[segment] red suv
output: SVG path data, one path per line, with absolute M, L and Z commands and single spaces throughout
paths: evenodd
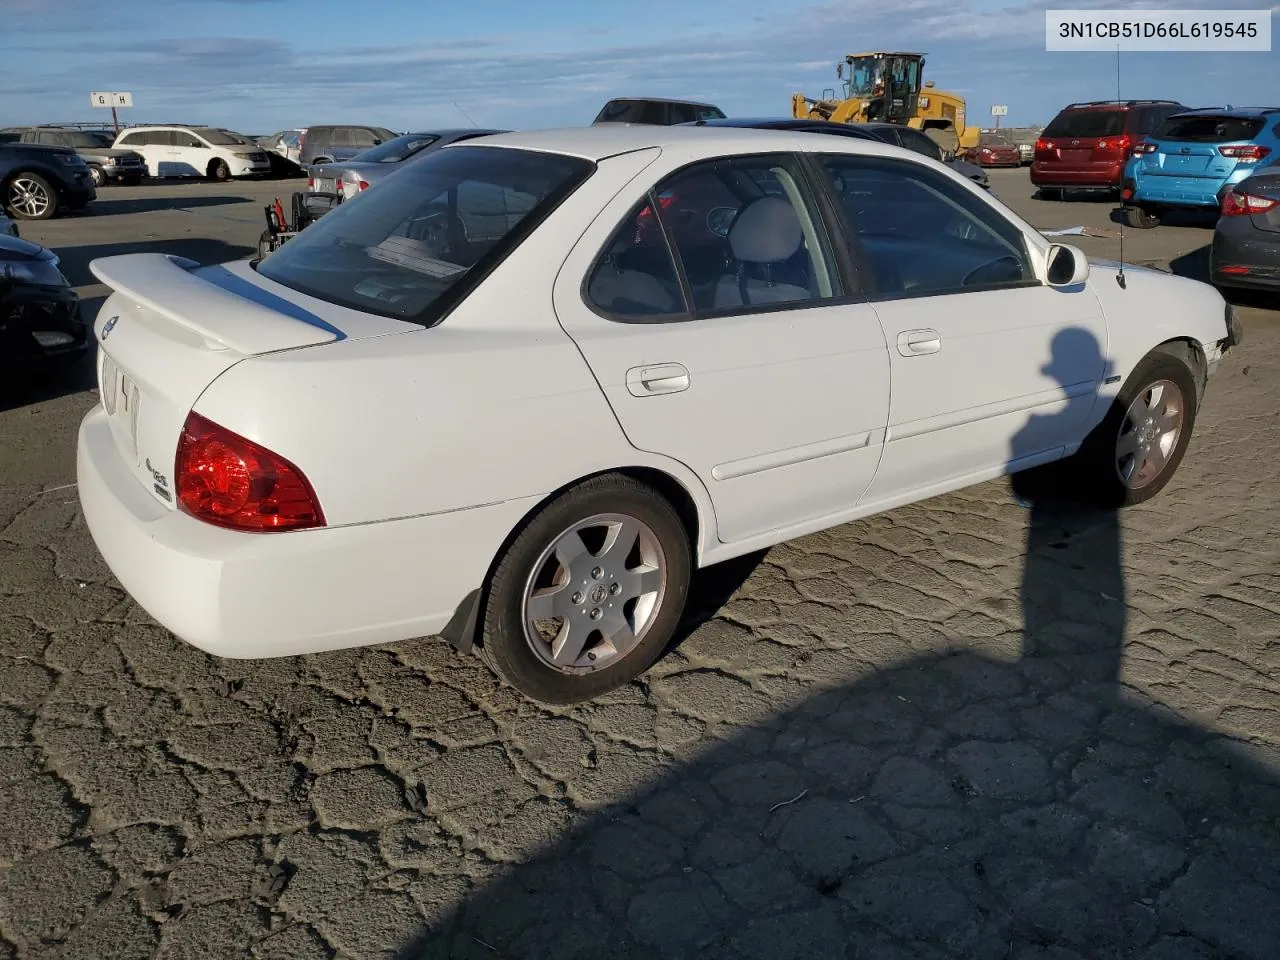
M 1036 141 L 1030 176 L 1042 199 L 1059 199 L 1063 189 L 1105 189 L 1119 196 L 1124 168 L 1135 146 L 1158 128 L 1165 118 L 1188 108 L 1171 100 L 1131 100 L 1126 102 L 1099 101 L 1070 104 L 1059 112 Z

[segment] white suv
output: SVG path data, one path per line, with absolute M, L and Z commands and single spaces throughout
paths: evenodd
M 128 128 L 117 136 L 113 147 L 131 149 L 142 154 L 153 177 L 207 177 L 218 180 L 270 173 L 270 162 L 264 150 L 247 138 L 228 130 L 204 126 L 147 126 Z

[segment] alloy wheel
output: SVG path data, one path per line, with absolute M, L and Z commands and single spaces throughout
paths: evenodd
M 526 640 L 537 657 L 548 666 L 563 673 L 593 672 L 618 662 L 638 645 L 661 611 L 668 587 L 667 561 L 659 538 L 647 524 L 631 516 L 610 513 L 591 516 L 562 531 L 539 556 L 526 583 L 520 611 Z
M 9 204 L 19 215 L 32 219 L 42 218 L 48 211 L 52 203 L 52 199 L 47 188 L 37 181 L 24 177 L 18 177 L 11 183 L 9 191 Z
M 1127 410 L 1117 436 L 1115 451 L 1115 466 L 1121 482 L 1130 490 L 1140 490 L 1150 485 L 1163 474 L 1178 444 L 1185 418 L 1185 402 L 1181 389 L 1171 380 L 1161 379 L 1152 383 L 1136 397 Z

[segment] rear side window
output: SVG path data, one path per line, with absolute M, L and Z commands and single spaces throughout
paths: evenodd
M 926 135 L 910 128 L 903 127 L 897 131 L 903 147 L 907 149 L 938 161 L 942 160 L 942 152 L 940 147 L 930 138 Z
M 630 100 L 614 100 L 607 103 L 602 109 L 595 122 L 638 122 L 643 105 L 639 102 Z
M 697 116 L 692 105 L 682 104 L 670 104 L 670 124 L 677 124 L 696 121 Z
M 1219 143 L 1253 139 L 1261 131 L 1264 124 L 1262 118 L 1243 118 L 1223 116 L 1200 116 L 1190 117 L 1174 117 L 1167 120 L 1156 135 L 1158 139 L 1190 142 Z
M 146 142 L 143 133 L 134 132 L 126 134 L 123 138 L 120 139 L 120 144 L 123 146 L 129 145 L 134 146 L 142 145 Z
M 491 271 L 539 222 L 592 173 L 595 165 L 580 158 L 521 150 L 463 146 L 437 151 L 410 166 L 355 203 L 340 205 L 257 266 L 261 274 L 294 290 L 342 306 L 429 325 L 437 321 Z
M 1089 109 L 1065 111 L 1059 113 L 1044 130 L 1042 136 L 1049 138 L 1094 138 L 1114 136 L 1123 133 L 1125 124 L 1125 110 L 1101 110 Z
M 697 108 L 697 119 L 701 120 L 712 119 L 725 119 L 726 116 L 719 108 L 712 106 Z

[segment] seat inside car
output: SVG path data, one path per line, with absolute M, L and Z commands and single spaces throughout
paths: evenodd
M 733 259 L 737 261 L 735 273 L 721 278 L 715 290 L 714 305 L 717 309 L 811 299 L 814 295 L 806 281 L 804 265 L 795 263 L 804 241 L 801 224 L 791 204 L 780 197 L 766 196 L 757 199 L 741 210 L 730 228 L 728 239 Z

